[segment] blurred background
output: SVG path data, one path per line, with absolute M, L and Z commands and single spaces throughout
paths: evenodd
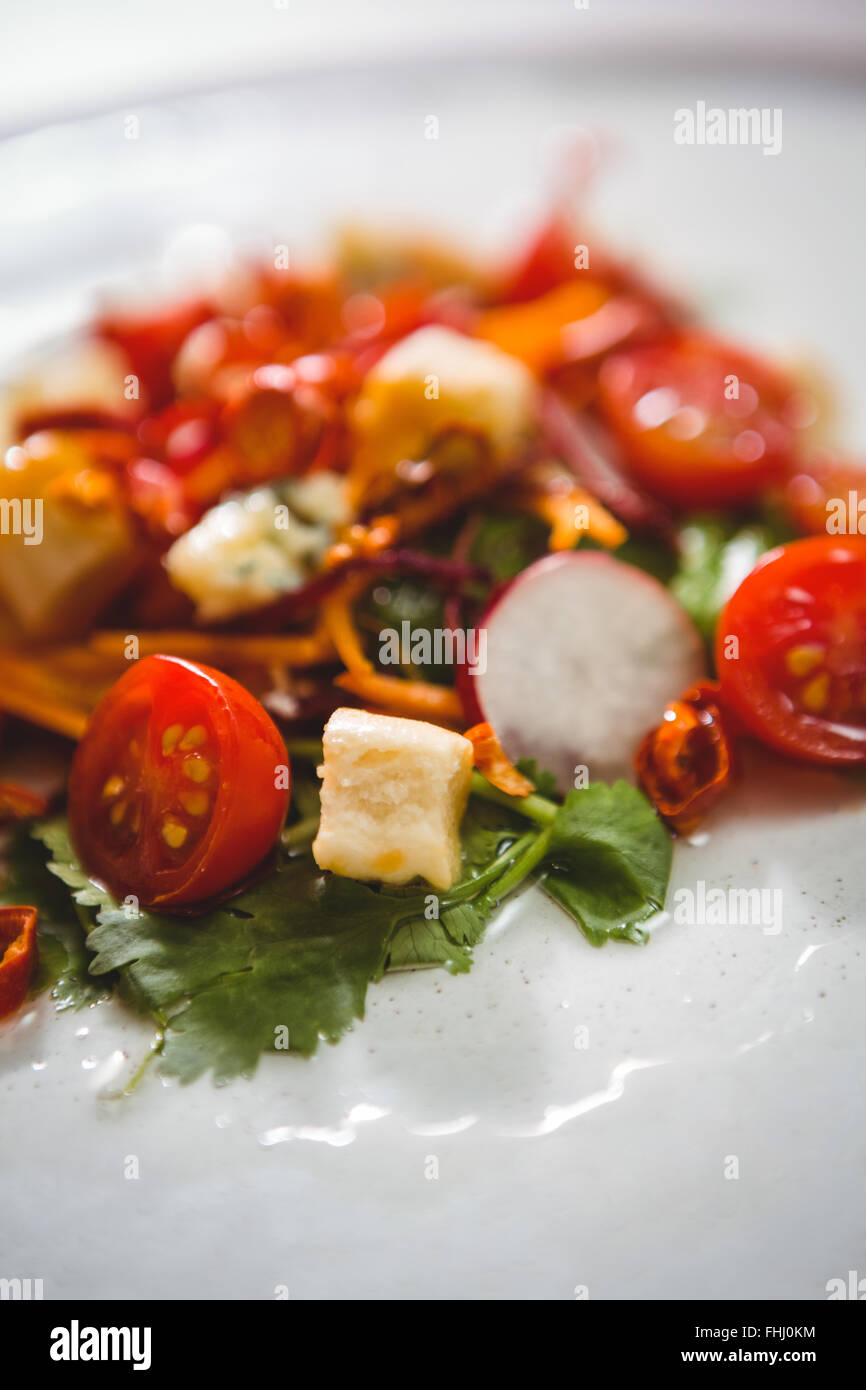
M 214 273 L 237 245 L 269 253 L 279 243 L 301 258 L 322 254 L 330 228 L 349 219 L 443 231 L 489 253 L 516 242 L 548 198 L 559 153 L 576 136 L 597 140 L 602 162 L 592 199 L 593 217 L 611 242 L 646 259 L 718 323 L 761 345 L 812 358 L 841 384 L 848 444 L 866 448 L 866 404 L 860 404 L 866 324 L 849 310 L 863 288 L 863 169 L 866 165 L 866 8 L 861 0 L 726 0 L 472 0 L 375 0 L 90 0 L 86 5 L 4 0 L 0 21 L 0 374 L 8 374 L 31 347 L 71 327 L 120 286 L 159 294 Z M 781 109 L 784 141 L 776 158 L 753 146 L 678 146 L 673 139 L 674 112 L 697 104 Z

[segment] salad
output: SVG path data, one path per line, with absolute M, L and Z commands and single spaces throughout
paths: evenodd
M 644 943 L 666 897 L 675 836 L 691 834 L 735 781 L 740 743 L 755 738 L 785 757 L 839 769 L 866 762 L 866 495 L 858 468 L 823 443 L 821 393 L 798 372 L 717 336 L 633 266 L 605 252 L 563 206 L 510 261 L 482 266 L 446 247 L 352 232 L 325 267 L 239 263 L 211 295 L 142 311 L 107 309 L 80 338 L 6 390 L 0 491 L 0 706 L 8 740 L 26 745 L 33 725 L 69 741 L 64 791 L 45 799 L 30 783 L 0 782 L 7 864 L 0 905 L 0 1017 L 11 1017 L 43 989 L 61 1010 L 115 995 L 155 1024 L 151 1058 L 177 1078 L 248 1076 L 268 1051 L 309 1055 L 362 1019 L 368 985 L 388 972 L 437 966 L 464 973 L 491 919 L 509 896 L 534 881 L 561 907 L 589 943 Z

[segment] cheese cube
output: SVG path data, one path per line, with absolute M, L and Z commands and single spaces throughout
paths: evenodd
M 31 436 L 22 446 L 13 446 L 0 461 L 0 600 L 21 635 L 40 640 L 68 638 L 86 630 L 130 580 L 140 555 L 115 474 L 104 468 L 70 436 L 46 430 Z
M 516 451 L 532 431 L 536 385 L 533 375 L 522 362 L 490 343 L 465 336 L 449 328 L 432 325 L 417 330 L 391 347 L 368 373 L 354 411 L 365 472 L 392 473 L 403 460 L 424 460 L 433 440 L 454 426 L 479 431 L 488 441 L 496 458 L 504 458 Z
M 322 779 L 320 827 L 312 848 L 318 867 L 349 877 L 402 885 L 418 875 L 440 890 L 449 888 L 459 876 L 461 861 L 459 827 L 468 795 L 473 762 L 472 744 L 462 736 L 425 722 L 342 708 L 333 713 L 324 731 L 324 762 L 318 773 Z

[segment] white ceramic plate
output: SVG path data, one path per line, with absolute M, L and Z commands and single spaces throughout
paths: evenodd
M 825 1297 L 827 1280 L 864 1266 L 863 1002 L 866 971 L 863 781 L 794 769 L 755 753 L 742 784 L 694 843 L 677 845 L 672 888 L 767 889 L 776 918 L 753 925 L 662 922 L 646 950 L 618 943 L 594 952 L 565 917 L 534 890 L 502 912 L 467 978 L 436 972 L 389 978 L 370 990 L 367 1018 L 338 1046 L 309 1061 L 268 1058 L 250 1083 L 164 1087 L 153 1076 L 127 1102 L 99 1098 L 118 1066 L 146 1049 L 149 1030 L 114 1003 L 56 1017 L 46 999 L 0 1030 L 0 1171 L 15 1200 L 0 1211 L 0 1276 L 42 1278 L 46 1297 L 419 1298 Z M 866 153 L 865 96 L 847 78 L 758 69 L 654 69 L 518 60 L 491 66 L 450 64 L 312 79 L 143 109 L 139 142 L 124 141 L 121 115 L 27 136 L 0 149 L 0 184 L 10 216 L 3 238 L 5 354 L 82 316 L 95 285 L 153 261 L 167 237 L 190 223 L 216 224 L 249 244 L 310 244 L 316 230 L 353 211 L 400 214 L 489 240 L 514 237 L 523 203 L 537 197 L 555 130 L 589 123 L 608 131 L 623 154 L 598 192 L 597 221 L 680 283 L 717 322 L 761 346 L 810 349 L 841 390 L 846 442 L 862 450 L 866 437 L 862 176 Z M 701 99 L 712 105 L 782 108 L 783 150 L 773 158 L 752 147 L 676 147 L 672 113 Z M 439 116 L 439 140 L 424 140 L 427 115 Z

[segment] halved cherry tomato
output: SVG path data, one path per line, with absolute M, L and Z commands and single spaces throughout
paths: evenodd
M 855 534 L 866 535 L 866 467 L 833 455 L 820 454 L 804 462 L 802 467 L 786 482 L 782 496 L 783 505 L 797 528 L 810 534 Z
M 822 764 L 858 764 L 866 761 L 866 538 L 825 536 L 799 540 L 773 550 L 763 557 L 730 599 L 718 623 L 716 660 L 723 698 L 750 732 L 767 744 L 793 757 Z
M 718 682 L 701 681 L 667 706 L 659 726 L 646 735 L 635 756 L 635 766 L 640 784 L 661 815 L 680 833 L 687 834 L 693 830 L 730 783 L 733 771 L 734 747 L 732 732 L 720 706 Z
M 138 428 L 138 438 L 144 453 L 159 459 L 178 472 L 187 471 L 204 458 L 215 448 L 219 437 L 217 426 L 218 402 L 207 399 L 181 399 L 143 420 Z
M 617 352 L 602 364 L 599 380 L 601 409 L 621 444 L 630 470 L 651 491 L 677 507 L 722 506 L 747 502 L 767 488 L 793 461 L 797 444 L 797 389 L 784 376 L 723 341 L 698 333 L 678 332 L 660 341 Z
M 244 320 L 235 317 L 222 316 L 209 319 L 195 326 L 182 343 L 172 364 L 173 385 L 182 397 L 222 401 L 238 379 L 245 379 L 255 366 L 268 360 L 268 354 L 263 351 L 259 340 L 254 341 L 246 331 Z M 276 342 L 282 342 L 285 337 L 284 327 Z
M 328 272 L 296 274 L 288 270 L 266 268 L 258 271 L 256 293 L 260 303 L 272 306 L 282 317 L 288 334 L 298 345 L 295 354 L 319 350 L 340 336 L 343 297 L 337 279 Z
M 165 907 L 200 902 L 217 897 L 260 864 L 279 836 L 289 803 L 287 754 L 276 727 L 258 701 L 236 682 L 220 672 L 173 657 L 159 655 L 142 659 L 112 687 L 95 711 L 74 757 L 69 784 L 69 811 L 72 839 L 85 869 L 119 897 L 134 895 L 142 905 Z
M 299 473 L 312 461 L 321 440 L 327 421 L 335 412 L 330 401 L 317 387 L 301 380 L 293 366 L 279 364 L 267 364 L 256 369 L 243 389 L 234 395 L 222 411 L 221 424 L 227 441 L 245 463 L 251 479 L 262 479 Z
M 37 908 L 29 906 L 0 907 L 0 1019 L 16 1011 L 26 998 L 37 960 Z
M 138 376 L 150 408 L 157 408 L 169 401 L 173 396 L 172 362 L 181 345 L 195 327 L 211 317 L 212 310 L 204 300 L 196 300 L 174 305 L 154 314 L 112 313 L 105 315 L 96 327 L 100 336 L 116 344 L 126 354 L 132 372 Z

